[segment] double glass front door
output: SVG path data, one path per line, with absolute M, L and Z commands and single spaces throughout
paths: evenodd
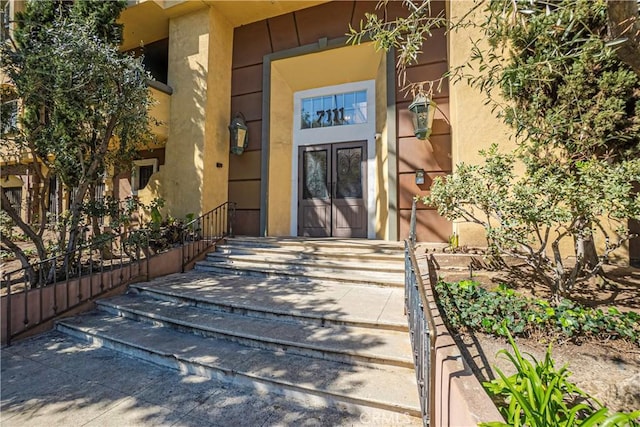
M 299 148 L 298 235 L 317 237 L 367 237 L 366 183 L 367 169 L 366 141 L 306 146 Z

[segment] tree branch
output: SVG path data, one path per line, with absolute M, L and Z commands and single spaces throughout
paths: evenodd
M 37 254 L 41 260 L 46 259 L 46 251 L 42 242 L 42 240 L 33 230 L 29 225 L 24 222 L 12 205 L 4 191 L 0 191 L 1 197 L 2 210 L 5 211 L 14 222 L 33 242 L 36 247 Z M 3 243 L 6 239 L 3 235 Z M 20 252 L 24 255 L 24 252 Z M 18 256 L 17 251 L 16 254 Z

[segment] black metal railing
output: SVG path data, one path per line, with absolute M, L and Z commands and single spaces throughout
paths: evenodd
M 231 202 L 225 202 L 212 210 L 185 224 L 182 231 L 182 271 L 184 271 L 186 266 L 195 260 L 202 254 L 219 241 L 225 237 L 233 235 L 233 220 L 235 213 L 235 203 Z
M 232 226 L 235 204 L 227 202 L 185 224 L 157 229 L 140 229 L 116 234 L 99 236 L 72 252 L 59 255 L 4 274 L 1 281 L 4 336 L 7 346 L 16 337 L 126 283 L 149 279 L 149 261 L 155 254 L 182 246 L 181 269 L 198 256 L 223 238 L 232 234 Z M 15 316 L 20 316 L 21 327 L 12 324 Z
M 5 312 L 2 317 L 4 321 L 6 344 L 10 344 L 13 338 L 79 306 L 84 303 L 118 286 L 123 280 L 148 274 L 149 251 L 142 245 L 148 240 L 147 230 L 135 230 L 137 231 L 96 238 L 90 244 L 84 245 L 72 252 L 58 255 L 52 257 L 4 274 L 1 283 L 3 294 Z M 13 324 L 15 311 L 22 313 L 22 327 Z
M 426 426 L 430 425 L 435 413 L 435 322 L 430 310 L 427 295 L 415 254 L 415 231 L 416 201 L 414 200 L 412 210 L 409 238 L 405 240 L 405 309 L 408 319 L 409 327 L 422 414 L 423 424 Z

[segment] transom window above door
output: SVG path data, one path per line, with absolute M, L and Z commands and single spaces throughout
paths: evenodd
M 355 91 L 305 98 L 301 99 L 301 129 L 305 129 L 320 128 L 367 123 L 367 111 L 368 107 L 366 90 Z

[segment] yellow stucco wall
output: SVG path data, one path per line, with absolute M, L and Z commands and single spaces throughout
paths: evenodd
M 377 173 L 376 216 L 375 225 L 377 238 L 385 240 L 389 239 L 389 178 L 388 180 L 389 173 L 388 166 L 389 158 L 387 124 L 387 65 L 386 56 L 383 55 L 378 66 L 376 80 L 376 153 Z
M 454 170 L 458 164 L 462 162 L 472 164 L 481 163 L 482 159 L 478 154 L 478 150 L 487 149 L 493 143 L 498 143 L 503 151 L 508 151 L 516 146 L 507 138 L 511 131 L 506 125 L 491 112 L 490 106 L 484 105 L 486 96 L 477 89 L 470 87 L 464 80 L 454 84 L 450 82 L 450 114 L 452 138 L 452 159 Z M 482 36 L 477 28 L 466 27 L 449 33 L 448 42 L 449 68 L 453 69 L 462 65 L 469 61 L 471 54 L 472 40 L 481 40 Z M 453 231 L 459 235 L 459 245 L 482 246 L 486 245 L 484 229 L 477 225 L 466 223 L 454 223 Z M 468 12 L 473 3 L 469 1 L 450 1 L 449 6 L 449 15 L 454 22 Z M 469 17 L 480 22 L 483 18 L 480 11 Z
M 513 134 L 513 130 L 496 117 L 488 105 L 483 105 L 487 97 L 478 90 L 467 85 L 464 80 L 455 84 L 450 84 L 450 98 L 452 138 L 452 157 L 454 166 L 462 162 L 470 164 L 481 164 L 483 160 L 477 151 L 486 149 L 493 143 L 498 143 L 501 151 L 507 152 L 515 148 L 515 142 L 508 137 Z M 451 70 L 469 61 L 472 45 L 471 40 L 481 40 L 482 36 L 477 28 L 468 27 L 449 33 L 449 57 Z M 454 223 L 454 232 L 459 233 L 459 245 L 485 246 L 486 242 L 484 229 L 478 225 L 467 223 Z M 452 1 L 448 3 L 450 15 L 453 21 L 467 13 L 471 5 L 469 1 Z M 628 243 L 615 252 L 612 258 L 616 263 L 625 264 L 629 261 Z M 573 256 L 573 239 L 567 238 L 562 241 L 560 248 L 563 254 Z M 608 233 L 615 236 L 616 223 L 608 221 L 605 217 L 603 224 Z M 484 19 L 480 8 L 475 14 L 469 17 L 479 23 Z M 600 248 L 604 247 L 603 237 L 599 232 L 596 236 L 596 245 Z M 515 171 L 523 170 L 520 164 Z
M 149 111 L 149 115 L 152 120 L 151 123 L 151 129 L 156 139 L 152 145 L 155 147 L 162 146 L 167 139 L 169 134 L 171 95 L 154 88 L 149 88 L 154 101 L 154 103 Z
M 161 102 L 154 107 L 153 114 L 165 117 L 169 125 L 158 129 L 165 131 L 168 137 L 166 144 L 166 160 L 160 171 L 152 176 L 146 188 L 139 193 L 140 199 L 147 203 L 157 196 L 166 200 L 165 213 L 181 219 L 188 213 L 202 214 L 227 200 L 228 158 L 229 151 L 228 144 L 229 135 L 227 127 L 230 119 L 230 92 L 233 27 L 216 9 L 208 7 L 186 15 L 172 18 L 169 23 L 169 50 L 168 85 L 174 89 L 171 97 L 156 90 L 154 94 Z M 162 132 L 156 132 L 161 138 Z M 223 167 L 216 167 L 219 162 Z
M 3 188 L 9 188 L 22 187 L 24 184 L 23 180 L 19 177 L 14 175 L 8 175 L 0 180 L 0 187 Z
M 205 149 L 203 161 L 203 175 L 202 212 L 206 212 L 228 200 L 229 142 L 229 134 L 228 125 L 230 121 L 231 76 L 233 41 L 233 27 L 217 9 L 209 8 L 209 48 L 207 88 L 205 138 Z M 223 167 L 217 167 L 217 162 Z
M 274 236 L 286 236 L 291 234 L 291 206 L 293 122 L 293 94 L 299 91 L 352 82 L 376 79 L 385 79 L 376 84 L 376 110 L 386 118 L 386 77 L 384 56 L 382 52 L 376 52 L 369 43 L 357 46 L 348 46 L 274 61 L 271 65 L 270 133 L 267 210 L 268 209 L 267 234 Z M 388 211 L 388 194 L 380 194 L 387 190 L 387 176 L 385 172 L 386 152 L 386 138 L 377 140 L 378 160 L 378 208 L 376 220 L 376 236 L 383 239 L 388 233 L 387 227 Z M 378 117 L 376 127 L 381 129 L 385 127 L 385 122 Z M 340 70 L 335 73 L 327 73 L 326 70 Z
M 204 9 L 193 13 L 171 19 L 169 26 L 169 49 L 168 84 L 174 91 L 171 97 L 169 137 L 165 148 L 166 158 L 163 168 L 163 181 L 158 183 L 158 192 L 167 200 L 167 212 L 176 218 L 182 218 L 188 213 L 200 213 L 203 190 L 206 110 L 207 106 L 207 98 L 210 39 L 209 30 L 209 9 Z
M 291 195 L 292 158 L 293 118 L 293 91 L 274 62 L 271 71 L 270 127 L 268 186 L 267 208 L 268 214 L 267 235 L 276 236 L 286 236 L 290 234 L 291 215 L 290 211 Z

